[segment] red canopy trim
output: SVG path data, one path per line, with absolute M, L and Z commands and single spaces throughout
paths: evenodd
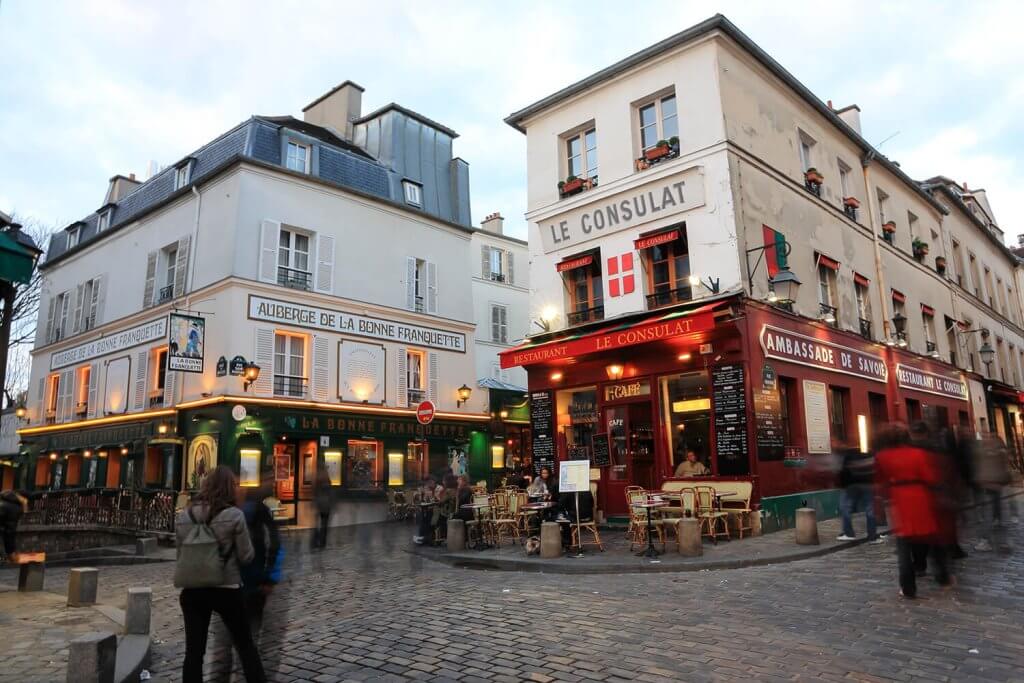
M 634 241 L 634 245 L 635 249 L 640 250 L 646 249 L 675 241 L 679 238 L 680 232 L 678 228 L 671 229 L 640 237 Z
M 923 303 L 921 305 L 921 310 L 923 314 L 931 316 L 935 316 L 935 312 L 933 308 Z
M 892 289 L 892 299 L 897 302 L 902 303 L 906 303 L 906 296 L 901 292 L 895 289 Z
M 819 266 L 824 266 L 834 271 L 838 271 L 841 264 L 837 261 L 818 252 L 817 257 L 817 262 Z
M 870 286 L 870 280 L 866 277 L 860 274 L 855 272 L 854 275 L 854 280 L 856 284 L 866 288 Z

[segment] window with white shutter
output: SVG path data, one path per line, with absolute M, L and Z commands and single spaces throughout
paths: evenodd
M 57 411 L 57 422 L 66 422 L 72 419 L 74 379 L 76 373 L 72 370 L 67 370 L 61 373 L 59 385 L 60 392 L 58 400 Z
M 44 410 L 44 417 L 43 421 L 47 424 L 52 424 L 56 422 L 60 400 L 60 383 L 61 377 L 60 373 L 54 373 L 48 377 L 45 391 Z
M 396 405 L 399 407 L 408 407 L 409 403 L 408 386 L 408 359 L 407 350 L 403 347 L 399 347 L 396 352 Z
M 188 267 L 190 255 L 190 247 L 191 235 L 186 235 L 178 240 L 175 250 L 175 271 L 173 279 L 169 280 L 169 284 L 173 286 L 173 297 L 183 296 L 187 285 Z
M 164 373 L 164 384 L 162 392 L 163 407 L 171 407 L 175 405 L 177 399 L 176 394 L 176 390 L 178 383 L 182 380 L 182 376 L 181 372 L 167 369 L 166 365 L 167 361 L 167 353 L 165 349 L 160 362 Z
M 261 228 L 260 252 L 258 270 L 258 279 L 263 282 L 276 283 L 277 279 L 278 253 L 280 222 L 269 220 L 262 220 Z
M 50 296 L 47 311 L 47 321 L 45 329 L 44 343 L 51 343 L 53 340 L 53 334 L 55 317 L 55 313 L 57 309 L 58 296 Z
M 508 342 L 507 308 L 503 305 L 491 304 L 491 341 L 504 344 Z
M 431 262 L 426 262 L 427 282 L 427 301 L 426 312 L 431 313 L 438 313 L 438 295 L 437 268 L 435 263 Z
M 273 395 L 305 399 L 308 379 L 305 374 L 306 336 L 277 331 L 274 336 L 273 363 Z
M 74 415 L 75 419 L 83 419 L 87 416 L 89 409 L 89 396 L 92 384 L 92 365 L 87 365 L 76 369 L 77 376 L 75 385 L 74 406 Z
M 406 378 L 405 385 L 407 393 L 407 404 L 415 406 L 427 397 L 427 377 L 426 356 L 422 351 L 407 349 L 405 353 L 406 360 L 405 365 L 406 370 L 405 374 Z
M 153 305 L 155 300 L 156 279 L 159 251 L 151 251 L 147 256 L 147 262 L 144 286 L 143 304 L 143 308 L 147 308 Z
M 77 285 L 75 297 L 75 306 L 73 310 L 71 334 L 75 336 L 82 328 L 82 320 L 83 302 L 85 298 L 85 284 Z
M 329 397 L 330 382 L 329 363 L 329 343 L 326 337 L 316 334 L 313 339 L 312 388 L 312 400 L 320 402 L 327 402 Z
M 329 293 L 333 293 L 333 277 L 335 258 L 335 238 L 329 235 L 321 234 L 317 236 L 317 253 L 316 290 L 320 292 Z
M 418 277 L 417 259 L 411 257 L 407 257 L 406 262 L 406 308 L 409 310 L 417 310 L 417 293 Z
M 481 277 L 485 279 L 490 279 L 491 269 L 491 247 L 487 245 L 481 245 Z
M 88 387 L 86 398 L 87 404 L 87 418 L 95 418 L 98 412 L 98 394 L 99 376 L 98 378 L 99 367 L 99 363 L 92 363 L 89 370 Z
M 254 362 L 261 368 L 261 373 L 252 386 L 253 391 L 258 395 L 268 396 L 272 394 L 273 388 L 273 374 L 275 334 L 273 329 L 265 328 L 258 328 L 255 334 Z
M 436 404 L 439 396 L 439 355 L 435 352 L 429 352 L 428 357 L 427 382 L 428 382 L 428 398 Z
M 508 250 L 505 254 L 505 283 L 511 285 L 515 283 L 514 273 L 514 253 Z
M 149 352 L 145 350 L 136 353 L 135 358 L 134 387 L 133 411 L 141 411 L 145 409 L 147 404 L 147 385 L 146 380 L 149 361 Z M 109 384 L 110 371 L 108 367 L 108 382 Z

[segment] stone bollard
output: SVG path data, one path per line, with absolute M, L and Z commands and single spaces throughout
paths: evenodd
M 157 550 L 158 546 L 157 539 L 154 537 L 137 538 L 136 545 L 136 555 L 143 556 L 152 555 Z
M 77 638 L 69 642 L 68 661 L 66 676 L 66 683 L 113 683 L 115 675 L 117 639 L 114 634 L 107 632 L 91 632 Z
M 464 550 L 466 546 L 466 529 L 464 520 L 460 519 L 449 519 L 447 522 L 447 550 L 450 552 L 456 552 Z
M 125 614 L 125 634 L 132 635 L 149 635 L 151 626 L 152 589 L 148 587 L 133 587 L 128 589 Z
M 44 574 L 44 564 L 39 562 L 29 562 L 20 565 L 19 570 L 18 587 L 18 591 L 23 592 L 33 592 L 43 590 Z
M 750 534 L 754 537 L 762 535 L 762 522 L 761 509 L 751 511 L 750 516 L 751 529 Z
M 98 584 L 98 570 L 94 568 L 72 568 L 69 573 L 67 596 L 67 606 L 76 607 L 92 605 L 96 603 Z
M 816 519 L 816 511 L 812 508 L 804 508 L 796 509 L 796 543 L 802 545 L 819 545 L 819 540 Z
M 703 549 L 700 522 L 697 518 L 689 517 L 691 518 L 680 518 L 676 523 L 676 531 L 678 547 L 678 551 L 682 555 L 690 557 L 698 557 L 703 555 Z
M 540 557 L 546 559 L 561 557 L 563 553 L 561 532 L 560 525 L 555 522 L 543 522 L 541 526 L 541 536 Z

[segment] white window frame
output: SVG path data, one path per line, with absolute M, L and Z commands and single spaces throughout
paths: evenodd
M 427 262 L 423 259 L 415 258 L 415 265 L 414 296 L 415 311 L 421 313 L 426 312 L 427 308 L 428 283 L 427 280 Z
M 402 182 L 405 201 L 407 204 L 418 207 L 422 207 L 422 185 L 410 180 L 403 180 Z
M 423 350 L 406 348 L 406 384 L 408 395 L 408 401 L 410 405 L 418 403 L 426 398 L 428 385 L 427 368 L 427 355 Z
M 834 297 L 835 291 L 834 282 L 835 272 L 830 268 L 822 264 L 818 264 L 818 298 L 819 304 L 823 304 L 835 308 Z
M 923 311 L 922 312 L 922 322 L 924 329 L 925 342 L 936 344 L 937 348 L 937 341 L 935 333 L 934 320 L 934 316 Z
M 490 303 L 490 310 L 491 336 L 491 341 L 495 343 L 508 344 L 508 308 L 505 304 Z M 496 320 L 496 316 L 500 311 L 500 320 Z
M 277 330 L 274 335 L 273 364 L 273 381 L 272 390 L 274 395 L 297 398 L 304 398 L 306 394 L 306 384 L 308 380 L 307 365 L 308 355 L 306 345 L 308 340 L 307 336 L 287 331 Z M 297 359 L 301 365 L 300 374 L 294 374 L 291 369 Z M 278 384 L 278 378 L 284 378 L 288 387 L 279 391 Z M 278 352 L 278 339 L 284 339 L 284 352 Z M 292 387 L 294 380 L 298 380 L 298 392 Z M 278 372 L 278 363 L 281 359 L 282 371 Z M 299 353 L 295 353 L 295 346 L 297 342 Z
M 805 172 L 812 167 L 816 167 L 813 159 L 814 149 L 817 143 L 815 139 L 807 133 L 801 129 L 798 129 L 798 149 L 801 166 L 801 173 Z
M 889 195 L 880 188 L 876 188 L 876 194 L 878 202 L 878 206 L 880 225 L 885 225 L 887 221 L 886 216 L 886 208 Z
M 190 181 L 190 163 L 185 163 L 175 168 L 175 176 L 174 189 L 177 190 L 187 185 Z
M 71 249 L 75 247 L 79 244 L 81 235 L 81 226 L 76 226 L 67 230 L 68 235 L 67 240 L 67 249 Z
M 95 289 L 97 282 L 97 278 L 93 278 L 83 283 L 83 292 L 81 314 L 81 318 L 79 322 L 79 331 L 82 332 L 92 329 L 95 325 L 96 321 L 93 316 L 95 312 L 92 308 L 92 300 L 95 295 Z
M 109 209 L 99 212 L 97 220 L 97 232 L 102 232 L 110 227 L 110 222 L 111 210 Z
M 75 397 L 73 411 L 76 416 L 83 416 L 87 414 L 89 409 L 89 394 L 92 369 L 90 365 L 83 365 L 76 369 L 75 374 L 75 389 L 78 391 Z
M 870 300 L 868 287 L 862 285 L 855 282 L 855 296 L 859 318 L 865 320 L 870 320 Z
M 308 274 L 308 289 L 312 289 L 312 276 L 313 248 L 315 237 L 312 233 L 290 226 L 282 225 L 278 235 L 278 243 L 276 247 L 278 280 L 281 284 L 281 269 L 301 273 Z M 306 250 L 299 250 L 297 244 L 299 236 L 306 238 Z M 298 267 L 299 263 L 298 255 L 305 254 L 305 268 Z M 281 244 L 281 239 L 287 239 L 287 247 Z M 282 249 L 287 253 L 286 259 L 282 260 Z
M 839 175 L 841 195 L 843 199 L 853 196 L 850 185 L 850 173 L 852 172 L 852 168 L 841 159 L 837 158 L 837 164 Z
M 678 99 L 673 89 L 672 91 L 648 98 L 637 105 L 635 109 L 635 120 L 637 124 L 638 142 L 642 153 L 652 148 L 661 140 L 668 140 L 672 137 L 679 137 Z M 667 133 L 665 127 L 665 117 L 663 111 L 663 104 L 669 100 L 673 100 L 675 107 L 675 113 L 669 115 L 668 119 L 673 120 L 676 129 L 675 133 Z M 653 124 L 643 125 L 642 112 L 653 105 L 655 109 L 655 120 Z M 643 131 L 653 125 L 656 134 L 652 143 L 645 146 Z
M 564 137 L 566 168 L 566 177 L 573 175 L 580 178 L 594 180 L 598 178 L 597 153 L 597 138 L 595 126 L 587 126 L 585 129 Z M 579 147 L 579 154 L 572 154 L 572 145 L 574 141 L 578 141 Z M 579 159 L 579 165 L 580 169 L 578 173 L 573 172 L 573 159 Z M 587 136 L 593 134 L 593 147 L 588 147 Z M 591 151 L 593 152 L 594 164 L 591 170 L 589 160 Z
M 43 412 L 45 418 L 55 417 L 59 404 L 60 382 L 61 373 L 57 372 L 49 375 L 46 384 L 46 394 Z
M 285 168 L 298 172 L 310 174 L 310 169 L 312 153 L 312 149 L 311 145 L 294 140 L 288 140 L 285 149 Z M 301 169 L 293 166 L 293 161 L 298 161 L 298 149 L 303 150 L 304 157 Z
M 50 331 L 51 333 L 49 342 L 57 342 L 67 337 L 67 321 L 69 310 L 71 306 L 71 291 L 66 291 L 57 295 L 54 299 L 54 306 L 53 325 Z M 73 317 L 73 311 L 71 313 Z
M 491 281 L 504 282 L 507 280 L 506 271 L 506 250 L 495 247 L 490 247 L 489 256 L 489 278 Z M 497 264 L 497 270 L 494 269 Z
M 163 250 L 165 262 L 164 267 L 164 286 L 169 286 L 173 287 L 177 273 L 176 272 L 178 252 L 177 242 Z

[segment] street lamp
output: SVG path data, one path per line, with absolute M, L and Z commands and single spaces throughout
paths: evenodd
M 457 393 L 458 394 L 457 407 L 460 407 L 467 402 L 470 398 L 472 391 L 470 387 L 464 384 L 458 388 Z
M 796 298 L 796 293 L 801 283 L 797 276 L 787 268 L 781 268 L 769 281 L 768 303 L 776 304 L 788 310 L 792 310 L 792 305 Z
M 250 386 L 257 380 L 261 372 L 261 368 L 253 362 L 249 362 L 245 364 L 243 371 L 243 391 L 247 391 Z
M 897 342 L 897 343 L 901 348 L 905 348 L 908 344 L 905 338 L 905 333 L 907 318 L 902 312 L 898 312 L 892 317 L 891 321 Z
M 979 355 L 983 364 L 986 366 L 986 374 L 991 375 L 990 367 L 995 358 L 995 350 L 987 340 L 985 340 L 982 346 L 979 350 Z
M 27 408 L 23 405 L 18 405 L 15 409 L 15 415 L 18 419 L 23 421 L 27 419 Z

